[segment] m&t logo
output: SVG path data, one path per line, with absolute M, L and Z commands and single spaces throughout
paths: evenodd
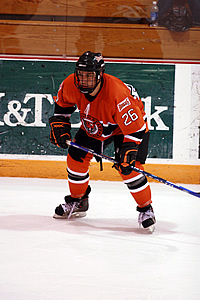
M 17 100 L 12 100 L 8 102 L 7 109 L 3 117 L 3 121 L 0 121 L 0 126 L 4 126 L 5 125 L 13 127 L 19 125 L 21 125 L 27 127 L 46 127 L 46 123 L 43 123 L 42 118 L 42 105 L 43 101 L 47 101 L 51 104 L 53 105 L 54 101 L 52 95 L 50 94 L 26 94 L 24 99 L 21 104 L 21 102 Z M 23 108 L 22 104 L 26 104 L 32 99 L 34 99 L 35 107 L 34 111 L 33 113 L 32 108 Z M 27 119 L 29 114 L 34 117 L 34 122 L 28 123 Z M 5 93 L 0 93 L 0 100 L 4 95 L 5 97 Z

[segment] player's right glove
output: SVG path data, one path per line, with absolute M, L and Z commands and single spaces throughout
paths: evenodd
M 71 129 L 71 124 L 69 118 L 70 117 L 58 116 L 53 116 L 49 118 L 49 123 L 51 127 L 50 138 L 51 143 L 54 144 L 59 147 L 66 149 L 68 148 L 68 146 L 66 142 L 67 140 L 71 140 L 71 135 L 70 131 Z

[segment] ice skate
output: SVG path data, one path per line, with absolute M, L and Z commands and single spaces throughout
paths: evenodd
M 155 225 L 156 221 L 153 209 L 151 205 L 149 205 L 143 208 L 137 207 L 137 211 L 141 212 L 140 213 L 138 217 L 138 222 L 140 227 L 142 226 L 143 228 L 148 230 L 152 234 L 155 229 Z
M 66 196 L 65 197 L 65 203 L 60 205 L 56 207 L 54 216 L 53 217 L 57 219 L 63 219 L 78 218 L 85 217 L 86 215 L 86 211 L 87 211 L 89 207 L 88 196 L 91 190 L 90 186 L 88 186 L 88 187 L 85 194 L 82 198 L 72 198 L 70 195 Z

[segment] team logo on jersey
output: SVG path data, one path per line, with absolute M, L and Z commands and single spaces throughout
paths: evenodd
M 128 97 L 126 98 L 117 105 L 119 112 L 120 112 L 125 108 L 130 105 L 131 105 L 131 103 Z
M 88 115 L 81 113 L 80 116 L 82 123 L 85 129 L 88 134 L 93 136 L 91 137 L 98 138 L 102 135 L 103 131 L 103 127 L 101 123 L 96 119 Z

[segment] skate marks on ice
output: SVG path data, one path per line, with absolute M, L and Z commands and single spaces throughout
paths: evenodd
M 154 237 L 162 239 L 166 236 L 170 236 L 171 240 L 173 240 L 173 236 L 177 236 L 180 232 L 176 230 L 177 226 L 175 223 L 169 222 L 160 221 L 156 224 L 154 233 L 152 233 L 145 229 L 138 226 L 137 222 L 137 218 L 121 219 L 123 218 L 94 218 L 87 216 L 83 218 L 63 219 L 55 219 L 51 216 L 31 215 L 27 215 L 23 214 L 21 215 L 12 215 L 0 216 L 0 230 L 20 231 L 29 232 L 36 232 L 38 231 L 43 233 L 48 232 L 56 233 L 57 232 L 66 234 L 77 236 L 82 235 L 90 237 L 92 236 L 101 237 L 117 238 L 128 239 L 135 236 L 140 235 L 154 235 Z M 179 242 L 187 243 L 188 238 L 188 234 L 190 239 L 193 237 L 191 235 L 183 232 L 181 234 L 185 239 L 179 239 Z
M 64 197 L 68 192 L 66 181 L 13 178 L 1 178 L 0 184 L 1 196 L 0 221 L 0 298 L 12 300 L 36 300 L 40 299 L 51 300 L 55 299 L 60 300 L 72 299 L 81 300 L 172 300 L 181 300 L 198 299 L 200 292 L 199 280 L 200 258 L 200 225 L 199 221 L 200 201 L 196 198 L 158 183 L 152 184 L 153 206 L 157 221 L 155 230 L 153 234 L 147 234 L 138 227 L 136 206 L 123 184 L 118 182 L 91 182 L 92 190 L 90 197 L 90 208 L 85 218 L 68 220 L 57 220 L 53 218 L 55 207 L 62 202 Z M 190 186 L 194 189 L 199 190 L 199 186 Z
M 58 204 L 63 202 L 63 198 L 68 192 L 66 180 L 31 179 L 15 178 L 2 178 L 0 183 L 1 193 L 1 202 L 2 212 L 0 212 L 0 229 L 15 230 L 48 230 L 73 233 L 79 233 L 97 231 L 106 231 L 118 235 L 123 234 L 147 234 L 148 232 L 138 226 L 137 218 L 136 205 L 123 183 L 117 182 L 95 181 L 91 182 L 92 190 L 89 201 L 89 210 L 84 218 L 75 218 L 71 220 L 59 220 L 53 219 L 54 209 Z M 186 228 L 185 234 L 192 235 L 192 230 L 195 229 L 194 223 L 198 218 L 196 211 L 191 207 L 200 207 L 200 200 L 185 194 L 158 183 L 151 183 L 153 199 L 153 206 L 157 222 L 155 228 L 153 235 L 168 234 L 173 235 L 179 232 L 183 233 Z M 14 196 L 10 189 L 13 185 Z M 193 186 L 198 190 L 199 186 Z M 200 231 L 200 224 L 198 228 Z
M 53 219 L 52 216 L 28 215 L 23 214 L 21 215 L 12 215 L 0 216 L 0 230 L 29 231 L 55 231 L 75 234 L 95 232 L 102 231 L 109 232 L 115 234 L 127 234 L 127 236 L 132 233 L 139 234 L 147 234 L 148 232 L 144 228 L 140 228 L 137 224 L 137 218 L 129 219 L 112 218 L 108 219 L 103 218 L 95 219 L 87 216 L 83 218 L 63 219 Z M 176 225 L 168 222 L 163 222 L 161 220 L 159 226 L 156 226 L 155 232 L 159 233 L 169 233 L 173 234 L 173 231 Z
M 198 283 L 199 248 L 193 236 L 193 241 L 189 241 L 184 232 L 177 232 L 178 227 L 174 223 L 160 221 L 153 235 L 146 235 L 138 228 L 132 228 L 134 220 L 130 219 L 106 218 L 94 219 L 88 216 L 84 219 L 68 220 L 54 220 L 52 216 L 24 215 L 8 215 L 0 217 L 0 226 L 2 234 L 0 244 L 1 261 L 0 284 L 2 299 L 17 300 L 55 299 L 60 300 L 69 299 L 86 300 L 98 300 L 102 299 L 111 300 L 166 300 L 171 299 L 188 300 L 192 294 L 193 299 L 198 299 L 197 295 L 200 291 Z M 168 227 L 168 231 L 164 231 L 164 227 Z M 66 283 L 67 285 L 67 298 L 66 295 Z M 146 283 L 144 288 L 144 279 Z

